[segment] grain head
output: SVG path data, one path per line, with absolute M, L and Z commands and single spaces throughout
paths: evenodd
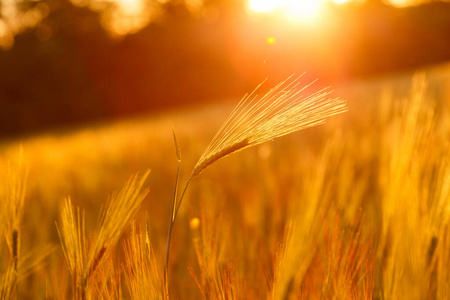
M 329 98 L 331 91 L 321 90 L 305 97 L 302 93 L 309 85 L 300 88 L 299 78 L 293 80 L 289 78 L 268 91 L 264 96 L 260 97 L 256 93 L 260 86 L 242 99 L 226 120 L 203 153 L 193 170 L 192 177 L 196 176 L 216 161 L 226 156 L 249 147 L 260 144 L 291 133 L 310 127 L 324 123 L 326 118 L 347 111 L 345 101 L 335 98 Z
M 106 257 L 113 247 L 118 241 L 126 226 L 136 213 L 149 190 L 147 189 L 142 190 L 143 185 L 149 173 L 149 170 L 141 176 L 134 175 L 125 185 L 120 192 L 112 195 L 102 210 L 94 236 L 93 243 L 90 247 L 85 271 L 87 275 L 94 272 L 99 263 Z

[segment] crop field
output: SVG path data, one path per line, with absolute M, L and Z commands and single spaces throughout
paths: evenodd
M 281 119 L 264 127 L 264 136 L 259 135 L 257 120 L 236 144 L 223 137 L 209 158 L 201 155 L 239 100 L 118 122 L 44 133 L 18 140 L 4 141 L 0 145 L 0 299 L 450 299 L 450 66 L 442 65 L 421 73 L 401 75 L 355 82 L 337 87 L 328 98 L 338 97 L 345 100 L 345 112 L 325 117 L 326 123 L 280 137 L 270 135 L 289 120 Z M 165 270 L 166 243 L 170 222 L 172 226 L 170 257 Z M 314 84 L 301 92 L 307 96 L 315 91 Z M 175 215 L 171 219 L 173 199 L 177 199 Z M 324 112 L 312 110 L 311 118 Z M 262 143 L 250 147 L 253 138 Z M 238 125 L 224 130 L 242 130 Z M 188 180 L 189 185 L 183 198 L 182 193 Z M 306 112 L 299 110 L 296 116 Z

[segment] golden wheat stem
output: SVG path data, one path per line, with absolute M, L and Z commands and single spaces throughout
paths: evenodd
M 188 179 L 181 195 L 178 202 L 176 201 L 177 197 L 178 186 L 180 165 L 182 160 L 179 160 L 177 169 L 174 194 L 172 204 L 171 214 L 171 218 L 169 222 L 169 226 L 167 238 L 166 243 L 165 256 L 163 274 L 163 298 L 167 300 L 169 295 L 168 292 L 168 272 L 171 244 L 173 232 L 173 227 L 182 201 L 189 185 L 189 184 L 193 177 L 192 176 Z
M 166 244 L 163 280 L 163 286 L 164 292 L 163 290 L 164 299 L 169 299 L 168 286 L 168 274 L 169 260 L 171 245 L 173 230 L 174 223 L 181 203 L 187 189 L 192 178 L 192 175 L 188 180 L 184 188 L 178 203 L 176 203 L 176 191 L 175 191 L 173 200 L 172 205 L 171 218 L 169 224 L 168 234 Z M 175 190 L 177 190 L 177 186 L 179 174 L 179 170 L 180 162 L 178 165 L 176 179 L 176 186 Z
M 182 201 L 189 185 L 190 181 L 193 179 L 194 175 L 191 175 L 187 181 L 182 193 L 178 202 L 177 205 L 176 209 L 174 214 L 173 221 L 174 222 L 177 215 Z
M 174 192 L 172 201 L 171 216 L 169 222 L 168 234 L 166 244 L 165 257 L 164 261 L 163 278 L 163 299 L 168 299 L 168 270 L 170 251 L 171 242 L 172 236 L 173 226 L 175 218 L 175 211 L 177 195 L 179 175 L 181 161 L 179 158 L 178 162 L 176 175 Z
M 171 216 L 169 223 L 169 227 L 168 232 L 166 244 L 164 264 L 163 272 L 163 286 L 162 284 L 163 292 L 163 299 L 169 299 L 168 282 L 168 272 L 170 252 L 173 230 L 174 223 L 180 206 L 190 182 L 193 176 L 191 175 L 187 181 L 182 193 L 177 203 L 178 193 L 178 186 L 180 169 L 181 161 L 181 152 L 178 146 L 174 130 L 173 132 L 174 142 L 176 149 L 176 153 L 178 161 L 177 169 L 176 173 L 175 184 L 174 192 L 172 201 Z

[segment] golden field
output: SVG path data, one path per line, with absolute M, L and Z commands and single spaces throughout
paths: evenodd
M 184 186 L 199 157 L 234 106 L 227 103 L 110 124 L 100 124 L 68 131 L 46 133 L 14 141 L 4 141 L 0 146 L 1 195 L 0 294 L 2 299 L 352 299 L 450 299 L 450 69 L 447 65 L 428 70 L 425 74 L 403 75 L 357 82 L 336 88 L 331 96 L 346 99 L 349 112 L 328 118 L 326 124 L 300 131 L 220 159 L 191 181 L 174 225 L 168 276 L 168 296 L 163 289 L 164 256 L 177 168 L 177 157 L 172 131 L 173 127 L 181 150 L 180 189 Z

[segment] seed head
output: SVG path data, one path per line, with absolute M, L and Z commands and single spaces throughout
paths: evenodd
M 261 84 L 250 94 L 246 94 L 224 123 L 203 153 L 193 170 L 191 177 L 198 175 L 209 166 L 223 157 L 252 146 L 260 144 L 297 131 L 324 123 L 326 118 L 347 111 L 346 102 L 338 98 L 328 98 L 331 91 L 324 89 L 307 96 L 303 96 L 302 92 L 312 84 L 299 88 L 299 77 L 291 81 L 291 77 L 273 88 L 260 98 L 256 93 Z

